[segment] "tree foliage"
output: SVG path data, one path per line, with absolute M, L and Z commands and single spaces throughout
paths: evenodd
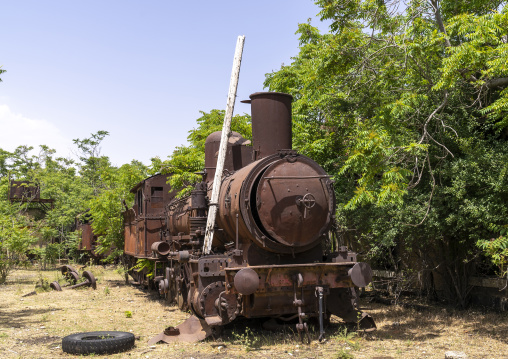
M 329 31 L 323 34 L 309 22 L 298 25 L 299 51 L 290 64 L 266 75 L 265 85 L 271 90 L 293 94 L 293 143 L 295 148 L 317 161 L 333 176 L 339 206 L 336 215 L 341 240 L 369 258 L 374 265 L 399 271 L 418 270 L 422 277 L 445 281 L 443 296 L 463 306 L 467 304 L 468 276 L 476 272 L 506 274 L 506 229 L 508 214 L 508 2 L 499 0 L 390 0 L 316 0 L 321 19 L 330 23 Z M 72 243 L 71 226 L 76 215 L 89 209 L 103 249 L 122 247 L 121 199 L 133 200 L 128 190 L 147 175 L 159 172 L 172 174 L 170 182 L 173 188 L 184 188 L 180 195 L 186 194 L 201 177 L 194 173 L 203 170 L 205 140 L 210 133 L 221 130 L 225 111 L 213 110 L 208 113 L 203 112 L 188 137 L 189 144 L 178 147 L 168 160 L 154 159 L 149 169 L 135 161 L 117 168 L 100 154 L 100 145 L 109 133 L 100 131 L 88 138 L 74 140 L 79 152 L 77 161 L 54 157 L 54 151 L 42 145 L 38 155 L 31 155 L 32 147 L 20 146 L 12 153 L 0 149 L 0 191 L 6 193 L 8 177 L 40 183 L 42 194 L 55 199 L 55 207 L 40 221 L 21 214 L 24 210 L 0 199 L 0 262 L 7 263 L 37 240 L 51 241 L 55 238 L 64 243 Z M 251 140 L 250 116 L 233 117 L 232 130 Z M 484 269 L 486 255 L 495 266 Z
M 506 1 L 464 1 L 412 0 L 408 2 L 364 0 L 347 1 L 318 0 L 321 19 L 331 22 L 329 32 L 322 34 L 310 23 L 300 24 L 297 33 L 300 37 L 300 50 L 289 65 L 267 75 L 265 85 L 271 90 L 291 93 L 294 97 L 294 144 L 302 152 L 317 160 L 334 176 L 340 207 L 337 214 L 344 241 L 360 242 L 360 246 L 377 264 L 400 270 L 410 263 L 417 263 L 422 270 L 436 269 L 449 281 L 450 295 L 463 306 L 468 285 L 463 276 L 480 255 L 475 245 L 478 241 L 492 236 L 492 226 L 506 224 L 508 191 L 506 174 L 508 161 L 506 107 L 508 97 Z
M 187 138 L 189 145 L 178 146 L 167 160 L 163 161 L 158 158 L 152 160 L 152 168 L 154 172 L 170 173 L 172 175 L 169 181 L 172 188 L 181 189 L 179 195 L 181 196 L 187 194 L 193 187 L 193 185 L 201 180 L 201 176 L 195 174 L 203 170 L 205 157 L 204 155 L 206 138 L 212 133 L 220 130 L 221 132 L 225 114 L 225 110 L 218 110 L 214 109 L 208 113 L 201 111 L 201 117 L 196 120 L 197 124 L 197 128 L 190 130 Z M 231 130 L 239 133 L 245 138 L 250 140 L 252 137 L 251 120 L 249 115 L 236 115 L 232 117 Z
M 124 208 L 123 201 L 128 206 L 132 205 L 135 196 L 129 191 L 133 186 L 154 173 L 163 170 L 173 173 L 172 184 L 174 188 L 186 187 L 201 178 L 193 173 L 202 170 L 204 162 L 204 145 L 207 136 L 212 132 L 221 130 L 225 111 L 213 110 L 209 113 L 202 112 L 202 116 L 197 121 L 197 127 L 189 132 L 189 145 L 178 147 L 170 158 L 166 161 L 155 158 L 150 168 L 135 160 L 119 167 L 112 166 L 108 157 L 101 154 L 101 144 L 110 133 L 103 131 L 99 131 L 85 138 L 72 140 L 76 146 L 76 159 L 55 157 L 55 151 L 46 146 L 40 146 L 37 154 L 31 146 L 19 146 L 12 152 L 0 149 L 0 281 L 5 280 L 10 269 L 27 258 L 28 253 L 36 254 L 46 263 L 62 257 L 78 254 L 77 247 L 80 241 L 80 235 L 76 230 L 76 219 L 85 214 L 90 218 L 93 231 L 98 237 L 98 252 L 107 254 L 108 259 L 116 258 L 122 254 L 124 245 L 122 212 Z M 9 180 L 22 180 L 38 186 L 40 190 L 40 198 L 54 199 L 54 207 L 41 211 L 33 211 L 34 204 L 29 202 L 10 203 L 8 199 Z M 251 138 L 250 117 L 236 115 L 232 122 L 232 130 L 242 133 L 247 138 Z
M 10 270 L 19 260 L 19 254 L 27 251 L 30 246 L 35 243 L 37 237 L 34 237 L 29 225 L 29 220 L 21 215 L 18 210 L 17 206 L 11 204 L 5 201 L 0 201 L 0 284 L 4 283 Z M 2 183 L 2 193 L 4 188 L 4 183 Z
M 55 151 L 46 146 L 40 146 L 38 154 L 33 154 L 33 148 L 28 146 L 20 146 L 11 152 L 0 149 L 0 280 L 5 280 L 9 270 L 18 262 L 25 260 L 28 253 L 38 254 L 44 262 L 51 262 L 61 257 L 76 255 L 81 235 L 76 232 L 76 218 L 85 213 L 91 216 L 94 233 L 98 235 L 99 251 L 110 253 L 110 260 L 123 250 L 123 236 L 122 199 L 130 205 L 133 201 L 133 195 L 128 192 L 134 185 L 149 175 L 148 168 L 136 160 L 118 167 L 112 166 L 108 157 L 100 155 L 100 144 L 109 133 L 101 130 L 87 138 L 74 140 L 79 154 L 77 160 L 54 157 Z M 44 209 L 31 201 L 10 203 L 8 199 L 9 180 L 23 180 L 40 187 L 40 198 L 54 200 L 53 207 Z

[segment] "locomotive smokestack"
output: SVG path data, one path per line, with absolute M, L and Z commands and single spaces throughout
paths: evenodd
M 293 97 L 289 94 L 273 92 L 258 92 L 249 96 L 251 100 L 241 102 L 251 103 L 253 146 L 255 153 L 255 160 L 262 158 L 275 153 L 279 150 L 286 149 L 292 149 L 292 131 L 291 104 Z

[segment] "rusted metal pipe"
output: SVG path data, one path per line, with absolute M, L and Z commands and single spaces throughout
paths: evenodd
M 293 97 L 289 94 L 273 92 L 258 92 L 249 96 L 250 100 L 241 102 L 251 104 L 252 128 L 252 133 L 254 153 L 254 161 L 273 154 L 279 150 L 292 149 L 292 131 L 291 104 Z
M 151 247 L 151 250 L 159 255 L 163 256 L 167 256 L 170 252 L 170 244 L 167 242 L 161 241 L 157 241 L 159 242 L 154 242 Z
M 323 324 L 324 320 L 323 315 L 324 317 L 323 301 L 324 295 L 324 291 L 323 287 L 318 286 L 317 288 L 316 286 L 316 293 L 318 297 L 319 325 L 320 329 L 319 342 L 323 340 L 325 332 L 324 329 Z

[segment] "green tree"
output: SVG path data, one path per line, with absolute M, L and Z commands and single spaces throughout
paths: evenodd
M 125 164 L 118 168 L 111 167 L 102 170 L 101 177 L 103 181 L 101 192 L 92 198 L 88 202 L 92 219 L 92 226 L 94 233 L 98 235 L 98 241 L 99 245 L 98 250 L 101 253 L 108 253 L 107 261 L 118 257 L 123 253 L 124 243 L 124 239 L 123 235 L 124 229 L 122 212 L 125 210 L 121 202 L 125 201 L 128 206 L 132 205 L 134 201 L 134 194 L 130 193 L 130 189 L 149 175 L 148 168 L 140 162 L 134 160 L 129 164 Z
M 35 243 L 36 239 L 30 228 L 30 220 L 19 213 L 16 207 L 5 201 L 0 201 L 0 284 L 4 283 L 10 271 L 23 258 L 21 258 L 31 245 Z
M 106 172 L 103 171 L 111 166 L 108 156 L 101 156 L 101 144 L 105 137 L 109 135 L 109 132 L 100 130 L 96 133 L 92 133 L 90 137 L 83 139 L 74 139 L 73 141 L 78 149 L 78 157 L 81 162 L 79 166 L 80 168 L 80 175 L 92 189 L 94 195 L 96 195 L 100 192 L 103 182 L 100 175 Z
M 7 71 L 5 69 L 4 71 L 1 67 L 3 66 L 0 66 L 0 75 L 5 72 Z M 2 80 L 0 77 L 0 82 L 2 82 Z
M 267 75 L 265 85 L 271 90 L 291 93 L 294 97 L 294 144 L 302 152 L 317 160 L 335 177 L 339 205 L 337 216 L 344 240 L 356 243 L 378 264 L 402 271 L 410 263 L 418 263 L 422 271 L 433 269 L 449 282 L 449 297 L 461 305 L 467 302 L 467 273 L 474 269 L 473 262 L 479 257 L 476 241 L 492 236 L 491 226 L 504 224 L 507 215 L 506 200 L 508 196 L 506 171 L 508 161 L 506 121 L 507 50 L 506 1 L 463 1 L 411 0 L 404 9 L 401 2 L 318 0 L 321 19 L 331 21 L 330 32 L 322 34 L 309 23 L 299 25 L 300 51 L 291 64 Z
M 152 168 L 153 172 L 171 173 L 172 175 L 169 181 L 172 188 L 182 188 L 179 194 L 181 196 L 188 193 L 193 187 L 193 185 L 201 180 L 201 176 L 194 174 L 204 168 L 204 154 L 206 137 L 216 131 L 221 131 L 225 114 L 225 110 L 218 110 L 214 109 L 207 113 L 201 111 L 202 116 L 197 119 L 197 128 L 190 130 L 187 139 L 190 144 L 180 146 L 176 148 L 170 158 L 164 161 L 158 158 L 152 159 Z M 236 115 L 232 117 L 231 130 L 239 133 L 245 138 L 250 140 L 252 137 L 251 120 L 249 115 Z

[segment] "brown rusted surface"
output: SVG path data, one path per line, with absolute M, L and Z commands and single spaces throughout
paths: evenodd
M 40 198 L 40 187 L 37 185 L 28 181 L 20 181 L 10 180 L 9 185 L 9 198 L 10 202 L 20 202 L 32 204 L 39 206 L 39 208 L 45 210 L 49 209 L 48 204 L 52 210 L 54 204 L 54 199 L 46 199 Z
M 164 233 L 166 229 L 165 206 L 174 198 L 175 192 L 171 191 L 170 185 L 166 183 L 169 176 L 165 175 L 157 174 L 142 181 L 130 190 L 135 194 L 135 202 L 132 208 L 123 212 L 124 220 L 124 234 L 125 242 L 124 249 L 125 253 L 134 256 L 141 258 L 148 258 L 152 257 L 152 245 L 156 242 L 162 241 Z
M 354 288 L 367 286 L 373 277 L 369 264 L 357 262 L 356 254 L 343 247 L 332 249 L 330 234 L 336 208 L 333 181 L 319 164 L 291 149 L 291 95 L 276 93 L 256 93 L 251 96 L 253 131 L 253 147 L 237 133 L 231 133 L 218 203 L 210 203 L 210 194 L 221 134 L 217 132 L 210 135 L 205 142 L 205 168 L 202 173 L 203 179 L 188 196 L 181 198 L 169 198 L 164 204 L 165 211 L 161 220 L 158 207 L 149 205 L 147 190 L 153 177 L 138 184 L 132 191 L 137 197 L 133 207 L 124 212 L 125 228 L 125 252 L 131 256 L 131 264 L 141 257 L 152 261 L 155 272 L 151 280 L 145 271 L 131 271 L 138 284 L 154 287 L 167 302 L 176 302 L 179 308 L 194 314 L 189 321 L 175 328 L 169 328 L 150 342 L 192 341 L 204 339 L 211 332 L 210 327 L 224 326 L 239 317 L 275 317 L 285 320 L 297 319 L 296 328 L 302 339 L 312 340 L 306 320 L 315 317 L 319 323 L 319 341 L 325 337 L 324 323 L 330 311 L 350 323 L 357 323 L 366 328 L 375 328 L 372 318 L 358 310 Z M 211 255 L 202 255 L 202 249 L 209 206 L 217 206 L 218 211 L 216 220 Z
M 259 279 L 258 287 L 254 293 L 263 293 L 277 291 L 287 288 L 292 291 L 296 281 L 295 277 L 299 274 L 303 277 L 299 287 L 306 287 L 319 285 L 331 288 L 352 287 L 353 285 L 351 278 L 348 274 L 348 270 L 353 267 L 353 264 L 347 263 L 311 263 L 306 265 L 301 265 L 297 264 L 291 265 L 278 265 L 252 266 L 248 268 L 255 271 Z M 235 280 L 235 276 L 238 271 L 243 270 L 240 268 L 226 268 L 226 283 L 231 286 L 230 291 L 236 293 Z
M 40 188 L 32 183 L 28 181 L 18 181 L 10 180 L 10 186 L 9 197 L 11 201 L 14 200 L 23 200 L 36 199 L 34 200 L 40 199 Z
M 62 289 L 60 285 L 57 281 L 55 281 L 50 283 L 50 288 L 51 288 L 56 291 L 62 291 Z
M 258 92 L 250 95 L 252 124 L 254 159 L 257 160 L 273 154 L 280 150 L 288 149 L 292 149 L 292 131 L 291 108 L 292 96 L 284 93 L 266 92 Z
M 136 246 L 138 234 L 137 233 L 137 226 L 135 220 L 136 215 L 134 209 L 130 209 L 123 213 L 124 221 L 124 250 L 126 254 L 131 255 L 136 255 Z
M 82 283 L 87 283 L 86 285 L 93 288 L 95 291 L 96 287 L 96 280 L 92 273 L 89 271 L 85 271 L 82 273 L 82 277 L 85 278 L 85 282 Z
M 322 168 L 306 156 L 298 155 L 293 152 L 282 152 L 252 163 L 223 180 L 219 201 L 217 223 L 233 239 L 236 234 L 236 215 L 239 215 L 238 231 L 241 237 L 247 238 L 262 248 L 277 253 L 297 253 L 306 251 L 317 245 L 330 228 L 335 200 L 331 181 Z M 309 194 L 313 195 L 310 202 Z
M 265 234 L 280 243 L 297 248 L 306 246 L 315 243 L 323 233 L 329 229 L 330 216 L 333 205 L 331 201 L 332 193 L 327 185 L 328 177 L 321 167 L 317 166 L 314 161 L 308 161 L 306 157 L 298 156 L 293 157 L 289 156 L 284 159 L 275 162 L 267 168 L 261 177 L 256 192 L 256 205 L 257 213 Z
M 238 170 L 243 167 L 252 162 L 252 147 L 250 146 L 251 142 L 243 138 L 239 133 L 232 131 L 228 141 L 224 166 L 224 170 L 231 172 Z M 221 135 L 221 131 L 217 131 L 208 136 L 205 142 L 205 163 L 206 177 L 208 181 L 212 181 L 214 178 L 220 144 Z
M 92 226 L 93 220 L 91 213 L 88 210 L 78 215 L 75 220 L 76 230 L 81 232 L 81 239 L 78 246 L 79 250 L 86 254 L 86 260 L 91 259 L 97 263 L 106 257 L 111 253 L 111 249 L 108 249 L 104 252 L 99 253 L 98 248 L 98 235 L 94 231 Z
M 193 315 L 184 322 L 175 328 L 167 328 L 167 330 L 149 340 L 148 345 L 152 345 L 162 341 L 162 342 L 171 343 L 176 341 L 187 342 L 195 342 L 203 340 L 212 335 L 212 329 L 207 325 L 205 320 L 200 319 Z
M 156 242 L 154 242 L 151 247 L 152 251 L 153 252 L 157 253 L 157 254 L 162 256 L 166 256 L 169 254 L 170 250 L 170 245 L 168 242 L 158 241 Z
M 95 250 L 96 245 L 97 241 L 97 237 L 94 233 L 92 227 L 90 223 L 83 223 L 79 225 L 78 229 L 81 229 L 81 241 L 79 245 L 79 249 L 82 250 L 92 251 Z

